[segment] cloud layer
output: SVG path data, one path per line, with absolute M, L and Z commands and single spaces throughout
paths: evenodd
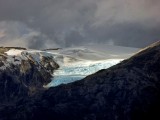
M 139 47 L 143 47 L 151 43 L 160 39 L 160 18 L 159 14 L 160 6 L 160 0 L 77 0 L 79 1 L 71 0 L 22 0 L 0 0 L 0 44 L 7 46 L 22 46 L 31 48 L 35 48 L 60 47 L 66 47 L 89 44 L 96 43 L 105 43 L 126 46 Z

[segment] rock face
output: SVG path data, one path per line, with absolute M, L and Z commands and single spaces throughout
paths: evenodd
M 160 42 L 157 42 L 130 58 L 124 61 L 117 65 L 105 70 L 102 70 L 92 75 L 91 75 L 80 81 L 52 88 L 37 94 L 31 98 L 21 100 L 12 105 L 0 106 L 0 120 L 21 120 L 19 119 L 27 120 L 89 120 L 132 120 L 155 119 L 160 119 L 159 115 L 160 101 Z
M 22 48 L 9 48 L 1 47 L 0 50 L 0 98 L 1 103 L 12 103 L 17 100 L 24 97 L 31 96 L 37 92 L 38 91 L 44 89 L 43 86 L 51 81 L 51 75 L 55 69 L 59 68 L 58 64 L 56 64 L 51 56 L 46 56 L 42 55 L 38 52 L 28 52 L 26 49 Z M 9 53 L 6 52 L 9 51 Z

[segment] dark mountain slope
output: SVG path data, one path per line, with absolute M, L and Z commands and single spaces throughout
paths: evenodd
M 30 98 L 22 100 L 16 103 L 16 105 L 8 105 L 0 108 L 0 118 L 3 120 L 10 120 L 8 119 L 17 120 L 55 120 L 131 120 L 156 119 L 160 118 L 159 114 L 160 114 L 160 64 L 160 41 L 139 52 L 129 59 L 124 61 L 117 65 L 105 70 L 102 70 L 94 74 L 87 77 L 83 80 L 49 89 L 40 94 L 40 93 L 35 96 L 31 99 Z

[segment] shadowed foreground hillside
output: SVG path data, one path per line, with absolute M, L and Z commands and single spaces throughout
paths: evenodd
M 102 70 L 79 81 L 65 85 L 62 85 L 57 87 L 51 88 L 30 98 L 26 98 L 22 99 L 15 104 L 2 106 L 0 108 L 0 119 L 3 120 L 41 120 L 131 120 L 156 119 L 160 118 L 159 114 L 160 114 L 160 77 L 160 42 L 157 42 L 138 53 L 129 59 L 126 60 L 117 65 L 105 70 Z

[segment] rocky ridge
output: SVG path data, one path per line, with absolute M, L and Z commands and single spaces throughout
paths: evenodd
M 48 54 L 47 55 L 42 52 L 38 51 L 30 51 L 24 48 L 5 47 L 1 47 L 0 50 L 0 95 L 1 93 L 0 99 L 1 103 L 6 102 L 16 101 L 20 98 L 26 97 L 27 96 L 31 96 L 37 92 L 38 91 L 44 89 L 43 86 L 44 85 L 48 84 L 51 80 L 52 75 L 54 70 L 58 68 L 59 67 L 57 63 L 53 59 L 52 55 Z

